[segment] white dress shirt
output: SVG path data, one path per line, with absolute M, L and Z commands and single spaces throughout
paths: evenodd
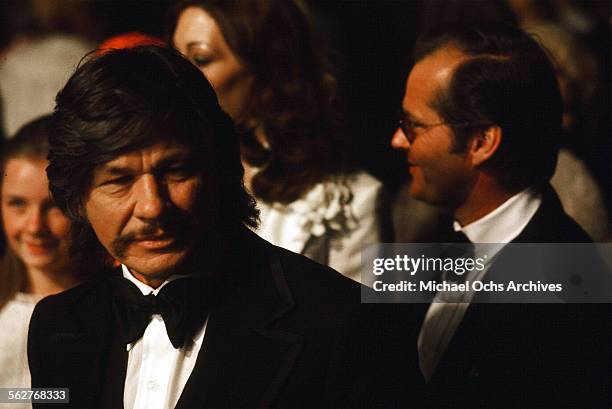
M 154 314 L 144 333 L 143 337 L 135 342 L 127 345 L 128 355 L 128 360 L 123 399 L 125 408 L 144 409 L 151 409 L 174 408 L 195 365 L 203 340 L 206 327 L 206 322 L 193 338 L 193 342 L 191 346 L 175 349 L 171 343 L 166 331 L 165 322 L 160 314 Z M 122 265 L 123 276 L 135 284 L 144 295 L 152 294 L 157 295 L 162 288 L 171 281 L 186 277 L 176 275 L 168 278 L 162 285 L 155 289 L 136 279 L 125 265 Z
M 474 270 L 467 273 L 465 279 L 470 282 L 483 280 L 495 256 L 504 245 L 510 242 L 520 234 L 535 214 L 542 201 L 541 195 L 532 188 L 528 188 L 513 196 L 487 215 L 463 227 L 456 220 L 453 226 L 455 231 L 462 231 L 472 243 L 486 243 L 475 247 L 475 258 L 482 257 L 486 252 L 487 256 L 484 263 L 485 267 L 482 271 Z M 418 346 L 420 367 L 426 381 L 430 380 L 435 370 L 465 314 L 474 295 L 473 291 L 447 293 L 443 292 L 438 292 L 428 310 L 418 338 Z

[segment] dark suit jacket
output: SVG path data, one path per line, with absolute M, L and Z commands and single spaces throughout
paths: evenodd
M 376 353 L 366 349 L 379 344 L 376 333 L 371 332 L 369 324 L 378 322 L 374 315 L 362 313 L 360 303 L 360 286 L 329 268 L 250 236 L 231 257 L 238 261 L 238 267 L 226 273 L 225 283 L 219 291 L 218 302 L 211 308 L 204 340 L 196 364 L 177 405 L 182 408 L 207 407 L 366 407 L 368 377 L 378 370 L 366 366 L 365 361 L 374 362 Z M 37 305 L 31 320 L 28 351 L 33 387 L 70 387 L 70 407 L 121 407 L 128 354 L 115 333 L 108 280 L 101 279 L 45 299 Z M 415 354 L 412 359 L 413 375 L 417 370 Z
M 612 399 L 610 394 L 612 359 L 612 310 L 609 304 L 484 304 L 472 303 L 452 339 L 428 387 L 429 394 L 427 401 L 431 407 L 612 407 Z M 557 196 L 550 186 L 545 186 L 542 206 L 514 242 L 540 243 L 591 242 L 590 238 L 563 210 Z

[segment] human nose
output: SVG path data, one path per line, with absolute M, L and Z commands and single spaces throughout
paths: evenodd
M 163 211 L 165 203 L 162 188 L 154 175 L 146 174 L 141 178 L 137 192 L 136 203 L 134 212 L 136 217 L 143 219 L 154 219 L 159 217 Z
M 36 207 L 31 209 L 28 216 L 26 227 L 27 232 L 33 235 L 37 235 L 47 231 L 48 227 L 46 221 L 44 210 L 40 207 Z
M 410 148 L 410 143 L 401 128 L 402 127 L 398 127 L 392 137 L 391 142 L 391 146 L 396 149 L 403 149 L 405 150 Z

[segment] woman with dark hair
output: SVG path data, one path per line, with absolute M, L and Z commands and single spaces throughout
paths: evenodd
M 47 177 L 45 171 L 47 165 L 48 141 L 51 119 L 47 116 L 29 123 L 19 130 L 14 138 L 6 143 L 1 162 L 0 185 L 2 223 L 7 243 L 0 268 L 0 361 L 0 387 L 28 387 L 30 383 L 26 352 L 28 325 L 35 304 L 43 297 L 63 291 L 76 285 L 80 280 L 78 265 L 69 255 L 69 221 L 55 205 L 49 193 Z
M 261 214 L 261 225 L 257 233 L 272 243 L 306 255 L 315 260 L 332 267 L 358 281 L 361 245 L 382 241 L 379 211 L 382 185 L 368 174 L 356 171 L 348 165 L 349 144 L 344 138 L 339 125 L 335 78 L 314 36 L 309 15 L 304 3 L 299 0 L 273 0 L 233 1 L 201 0 L 179 2 L 169 16 L 169 41 L 204 73 L 215 89 L 222 107 L 234 120 L 241 134 L 241 148 L 247 186 L 257 199 Z

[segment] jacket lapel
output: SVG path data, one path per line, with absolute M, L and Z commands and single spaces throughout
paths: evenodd
M 275 322 L 293 308 L 294 302 L 286 282 L 280 261 L 266 251 L 267 245 L 259 239 L 254 239 L 266 256 L 255 262 L 245 263 L 233 272 L 221 299 L 210 311 L 205 337 L 194 369 L 177 404 L 177 408 L 200 407 L 269 407 L 273 404 L 298 356 L 302 343 L 302 336 L 275 327 Z
M 110 306 L 110 294 L 105 291 L 88 294 L 75 302 L 72 306 L 74 318 L 73 331 L 60 333 L 50 334 L 50 341 L 56 345 L 50 347 L 49 351 L 64 351 L 57 359 L 62 359 L 61 366 L 72 369 L 64 372 L 69 378 L 64 381 L 70 386 L 70 402 L 81 407 L 122 407 L 123 397 L 123 388 L 127 363 L 127 350 L 120 343 L 112 330 L 112 316 Z
M 102 408 L 122 408 L 125 382 L 127 367 L 128 355 L 125 344 L 122 343 L 119 336 L 112 335 L 107 355 L 107 360 L 104 364 L 101 372 L 105 372 L 105 376 L 101 385 L 103 385 L 99 398 L 99 406 Z
M 492 333 L 486 330 L 489 322 L 496 320 L 499 327 L 516 329 L 509 334 L 533 333 L 533 331 L 523 331 L 520 327 L 524 322 L 513 317 L 520 317 L 522 310 L 526 315 L 536 308 L 532 305 L 516 304 L 490 304 L 485 302 L 489 294 L 484 292 L 476 295 L 474 301 L 470 305 L 462 321 L 458 327 L 436 372 L 441 373 L 452 373 L 456 377 L 466 377 L 469 371 L 457 374 L 457 368 L 461 368 L 463 364 L 467 368 L 468 363 L 461 361 L 470 356 L 469 351 L 474 351 L 472 356 L 479 356 L 483 354 L 481 347 L 473 349 L 473 340 L 478 338 L 482 339 L 489 337 L 496 340 L 504 337 L 497 333 Z M 560 201 L 554 190 L 548 183 L 538 188 L 542 191 L 542 203 L 530 221 L 512 243 L 544 243 L 565 242 L 569 241 L 582 242 L 588 241 L 588 237 L 564 212 Z M 518 259 L 511 263 L 503 262 L 503 257 L 508 257 L 503 248 L 497 259 L 491 266 L 485 279 L 495 281 L 496 269 L 495 263 L 517 266 Z M 507 321 L 507 325 L 499 325 L 501 320 Z M 576 227 L 570 229 L 567 225 Z M 497 345 L 497 342 L 489 341 Z

